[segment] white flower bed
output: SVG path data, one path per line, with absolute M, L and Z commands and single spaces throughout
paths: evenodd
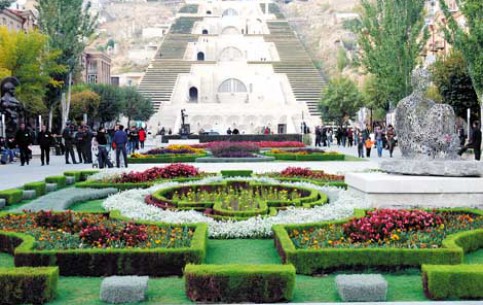
M 243 238 L 268 237 L 272 235 L 271 227 L 276 224 L 304 223 L 317 222 L 350 217 L 355 208 L 369 208 L 369 204 L 364 200 L 341 188 L 329 187 L 323 187 L 304 182 L 281 182 L 275 179 L 266 177 L 252 178 L 230 178 L 226 180 L 236 180 L 255 181 L 263 183 L 277 183 L 282 185 L 307 187 L 316 189 L 327 194 L 329 198 L 329 203 L 324 205 L 308 209 L 298 208 L 291 208 L 280 211 L 276 216 L 268 217 L 257 216 L 243 221 L 217 221 L 196 211 L 181 211 L 163 210 L 159 208 L 145 203 L 144 198 L 157 190 L 182 185 L 199 185 L 222 181 L 222 177 L 209 177 L 202 180 L 182 183 L 174 182 L 159 184 L 147 189 L 138 189 L 125 191 L 109 197 L 104 201 L 103 205 L 106 210 L 120 210 L 121 214 L 130 218 L 179 224 L 203 222 L 209 224 L 209 236 L 216 238 Z

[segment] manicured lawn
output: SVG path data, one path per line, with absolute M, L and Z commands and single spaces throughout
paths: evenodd
M 0 267 L 14 267 L 14 258 L 12 255 L 5 253 L 0 252 Z
M 274 241 L 271 239 L 242 239 L 220 240 L 210 239 L 208 242 L 207 256 L 205 260 L 205 264 L 281 264 L 280 258 L 274 246 Z
M 103 203 L 104 199 L 100 199 L 98 200 L 93 200 L 84 202 L 76 203 L 71 206 L 70 207 L 71 210 L 76 211 L 100 212 L 105 212 L 105 210 L 102 206 L 102 201 Z

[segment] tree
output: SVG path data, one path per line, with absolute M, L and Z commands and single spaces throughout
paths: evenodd
M 468 71 L 468 66 L 464 58 L 460 52 L 453 52 L 445 59 L 440 59 L 433 64 L 431 68 L 433 77 L 433 81 L 442 97 L 442 102 L 452 106 L 456 115 L 464 118 L 466 117 L 467 109 L 470 108 L 472 113 L 478 115 L 479 107 L 477 95 L 473 87 L 471 78 Z
M 16 89 L 16 94 L 18 98 L 24 105 L 28 113 L 35 114 L 39 114 L 44 113 L 47 109 L 43 101 L 48 85 L 56 88 L 61 85 L 50 76 L 51 73 L 59 73 L 64 71 L 65 67 L 56 63 L 56 59 L 60 54 L 55 51 L 48 51 L 47 44 L 48 37 L 36 31 L 26 33 L 22 31 L 10 31 L 5 27 L 0 27 L 0 79 L 9 76 L 14 76 L 18 78 L 20 82 L 20 86 Z
M 100 96 L 94 92 L 89 90 L 84 90 L 86 91 L 76 92 L 72 94 L 71 106 L 70 116 L 76 120 L 82 120 L 84 114 L 87 114 L 90 119 L 95 118 L 97 114 L 100 103 Z
M 466 27 L 461 27 L 453 17 L 444 0 L 440 0 L 440 4 L 443 11 L 448 22 L 448 27 L 445 31 L 446 38 L 449 43 L 454 45 L 455 48 L 461 51 L 468 67 L 468 71 L 472 81 L 472 84 L 480 102 L 480 121 L 483 117 L 483 24 L 482 20 L 483 12 L 483 1 L 479 0 L 457 0 L 458 5 L 465 18 L 465 23 Z
M 9 7 L 14 0 L 0 0 L 0 11 L 1 11 Z
M 39 12 L 39 27 L 41 31 L 49 36 L 49 44 L 50 48 L 60 50 L 60 55 L 57 62 L 68 67 L 65 72 L 54 74 L 55 79 L 63 83 L 62 91 L 55 88 L 51 88 L 49 105 L 51 109 L 57 105 L 60 100 L 62 93 L 67 93 L 67 101 L 62 115 L 68 114 L 70 104 L 70 94 L 69 90 L 72 80 L 72 76 L 80 69 L 80 57 L 86 46 L 87 38 L 94 33 L 95 27 L 96 17 L 92 17 L 89 12 L 91 6 L 89 1 L 85 6 L 82 0 L 43 0 L 38 2 L 37 8 Z M 62 127 L 66 120 L 65 116 L 62 121 Z
M 128 119 L 128 126 L 132 119 L 142 121 L 147 121 L 154 113 L 154 109 L 150 100 L 141 95 L 137 89 L 133 87 L 126 87 L 122 89 L 124 92 L 122 107 L 122 112 Z
M 379 87 L 387 98 L 397 101 L 410 94 L 412 90 L 410 80 L 410 75 L 416 64 L 418 56 L 422 50 L 428 37 L 428 33 L 424 28 L 424 0 L 361 0 L 361 23 L 356 28 L 361 52 L 359 61 L 368 73 L 373 74 Z
M 94 92 L 100 96 L 100 104 L 97 113 L 96 119 L 102 123 L 117 120 L 122 111 L 123 98 L 124 99 L 122 90 L 118 87 L 110 85 L 100 84 L 89 84 L 89 88 Z
M 357 87 L 354 82 L 347 78 L 341 77 L 336 77 L 329 81 L 328 85 L 324 88 L 321 101 L 320 100 L 319 108 L 322 114 L 322 119 L 325 121 L 335 121 L 340 126 L 350 117 L 354 116 L 357 111 L 362 104 L 362 97 Z

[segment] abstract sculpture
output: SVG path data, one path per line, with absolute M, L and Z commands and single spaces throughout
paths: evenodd
M 19 125 L 24 109 L 23 105 L 15 98 L 15 87 L 20 84 L 18 80 L 14 77 L 8 77 L 3 79 L 0 85 L 1 91 L 0 109 L 0 113 L 5 116 L 5 126 L 3 126 L 5 133 L 6 138 L 10 138 L 14 137 Z

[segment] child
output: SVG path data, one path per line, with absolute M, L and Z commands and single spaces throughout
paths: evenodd
M 358 136 L 357 143 L 358 157 L 360 158 L 364 158 L 364 143 L 362 135 Z
M 366 152 L 366 157 L 370 158 L 371 149 L 375 142 L 370 139 L 372 138 L 368 137 L 365 142 Z

